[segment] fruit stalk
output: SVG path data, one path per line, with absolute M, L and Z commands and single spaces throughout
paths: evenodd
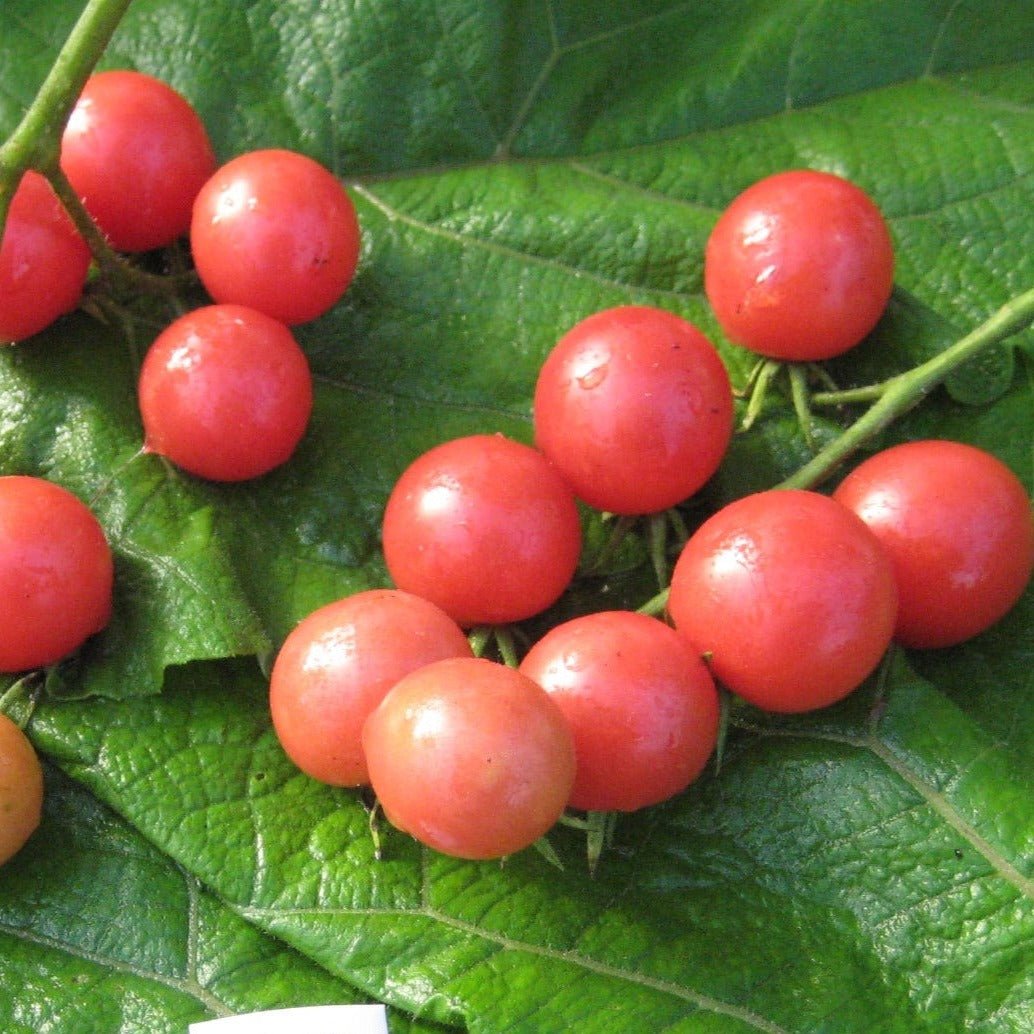
M 101 273 L 110 284 L 117 285 L 128 292 L 136 291 L 174 297 L 182 288 L 195 284 L 197 278 L 193 270 L 176 275 L 151 273 L 134 265 L 113 248 L 92 218 L 77 193 L 60 167 L 55 167 L 48 175 L 52 188 L 87 245 Z
M 982 324 L 933 358 L 872 388 L 863 389 L 858 401 L 875 400 L 868 410 L 841 435 L 822 449 L 806 464 L 776 487 L 781 488 L 813 488 L 824 480 L 859 447 L 925 398 L 952 372 L 986 349 L 993 347 L 1034 323 L 1034 287 L 1010 300 Z
M 10 201 L 24 172 L 34 167 L 46 174 L 57 167 L 63 127 L 87 79 L 95 67 L 132 0 L 88 0 L 31 105 L 9 138 L 0 148 L 0 234 L 4 223 Z

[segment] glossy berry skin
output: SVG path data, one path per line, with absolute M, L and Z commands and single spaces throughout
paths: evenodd
M 186 471 L 206 479 L 230 482 L 255 478 L 288 461 L 305 432 L 312 407 L 312 378 L 306 358 L 287 326 L 259 312 L 242 306 L 214 305 L 201 308 L 176 319 L 154 342 L 145 357 L 138 384 L 139 407 L 144 427 L 146 450 L 163 456 Z
M 7 601 L 0 645 L 0 672 L 11 673 L 52 665 L 80 647 L 89 637 L 106 627 L 112 612 L 113 560 L 104 532 L 88 507 L 69 491 L 51 482 L 35 477 L 13 475 L 0 478 L 0 599 Z
M 374 589 L 329 603 L 304 618 L 289 634 L 277 656 L 270 677 L 270 705 L 274 729 L 286 753 L 306 774 L 331 785 L 356 786 L 369 782 L 361 741 L 362 729 L 368 715 L 401 677 L 427 664 L 451 657 L 472 657 L 469 641 L 458 625 L 434 604 L 415 596 L 395 590 Z
M 248 305 L 291 325 L 311 321 L 331 308 L 340 298 L 354 276 L 360 247 L 360 231 L 354 205 L 341 183 L 323 166 L 306 156 L 287 150 L 272 149 L 251 152 L 237 157 L 218 169 L 200 192 L 194 206 L 190 234 L 193 257 L 204 286 L 215 301 Z
M 689 538 L 673 570 L 668 609 L 677 629 L 707 661 L 717 680 L 755 706 L 773 712 L 803 712 L 829 705 L 848 695 L 874 670 L 891 642 L 897 610 L 896 589 L 891 561 L 875 536 L 855 514 L 823 494 L 799 490 L 770 490 L 738 499 L 713 515 Z
M 389 496 L 383 520 L 383 552 L 388 569 L 397 587 L 433 601 L 464 627 L 520 621 L 545 609 L 561 595 L 573 577 L 581 547 L 581 525 L 573 493 L 551 464 L 535 449 L 499 435 L 475 435 L 444 442 L 416 459 L 401 475 Z
M 34 748 L 20 728 L 8 716 L 0 714 L 0 867 L 12 858 L 24 845 L 40 823 L 44 788 L 42 769 Z
M 39 173 L 28 171 L 23 177 L 11 201 L 0 247 L 0 342 L 17 342 L 36 334 L 78 305 L 91 261 L 90 252 L 48 183 Z
M 421 842 L 445 854 L 473 860 L 503 857 L 531 845 L 552 827 L 565 807 L 575 773 L 575 754 L 570 732 L 560 710 L 537 684 L 515 670 L 482 658 L 443 660 L 417 670 L 397 683 L 366 721 L 363 740 L 372 786 L 389 821 Z
M 883 216 L 869 195 L 851 182 L 833 174 L 810 170 L 791 170 L 762 179 L 735 198 L 716 223 L 705 248 L 705 291 L 720 325 L 730 339 L 748 349 L 774 359 L 800 361 L 825 359 L 841 354 L 860 342 L 873 328 L 886 307 L 892 290 L 894 266 L 893 244 Z
M 660 620 L 633 612 L 613 611 L 588 614 L 554 627 L 530 649 L 519 669 L 542 686 L 564 714 L 574 737 L 577 766 L 569 803 L 578 809 L 632 811 L 665 800 L 686 788 L 703 770 L 716 745 L 719 721 L 718 693 L 707 667 L 682 636 Z
M 1028 493 L 1014 473 L 991 453 L 966 444 L 940 440 L 922 440 L 893 447 L 869 457 L 841 482 L 833 497 L 860 516 L 880 540 L 893 562 L 900 598 L 895 637 L 906 646 L 921 648 L 944 647 L 963 642 L 990 627 L 1010 610 L 1024 592 L 1034 568 L 1034 525 Z
M 712 476 L 725 454 L 733 427 L 733 399 L 727 371 L 713 346 L 699 330 L 672 313 L 647 306 L 622 306 L 595 313 L 577 324 L 562 337 L 541 366 L 534 397 L 535 444 L 552 460 L 580 499 L 598 509 L 627 516 L 658 512 L 685 500 Z
M 140 72 L 127 70 L 99 71 L 88 79 L 63 133 L 60 160 L 63 171 L 114 248 L 129 252 L 141 252 L 166 246 L 188 232 L 194 199 L 215 168 L 215 156 L 203 123 L 192 105 L 167 83 Z

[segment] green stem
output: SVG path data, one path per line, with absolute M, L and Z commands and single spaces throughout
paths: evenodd
M 136 291 L 174 296 L 182 288 L 191 286 L 197 282 L 196 274 L 191 271 L 175 275 L 154 274 L 138 268 L 113 249 L 86 209 L 74 188 L 60 168 L 54 168 L 47 175 L 55 192 L 85 241 L 98 265 L 101 275 L 111 283 L 125 288 L 130 291 Z
M 750 390 L 746 412 L 740 426 L 741 431 L 747 431 L 759 417 L 767 397 L 768 389 L 772 381 L 782 368 L 783 364 L 773 360 L 766 360 L 757 367 L 757 373 L 753 377 L 753 383 Z
M 880 398 L 889 382 L 881 382 L 881 383 L 854 388 L 832 391 L 816 392 L 811 395 L 811 405 L 828 407 L 849 405 L 874 401 Z
M 637 609 L 638 612 L 649 616 L 660 617 L 665 613 L 667 606 L 670 590 L 665 588 Z
M 680 549 L 689 537 L 689 530 L 686 522 L 682 514 L 676 508 L 672 508 L 666 511 L 671 529 L 675 537 L 675 542 Z
M 615 521 L 606 540 L 597 555 L 591 559 L 585 568 L 585 573 L 591 574 L 603 570 L 614 558 L 635 523 L 635 518 L 627 516 L 620 516 Z
M 1034 318 L 1034 288 L 1011 300 L 981 325 L 933 358 L 907 372 L 894 377 L 881 384 L 878 396 L 868 410 L 838 438 L 831 442 L 797 472 L 782 482 L 777 488 L 811 488 L 823 481 L 854 451 L 927 396 L 952 372 L 982 351 L 995 345 L 1030 325 Z
M 668 584 L 669 576 L 667 553 L 668 543 L 668 519 L 665 512 L 650 515 L 647 519 L 647 526 L 649 549 L 649 553 L 659 588 L 663 589 Z
M 0 181 L 5 187 L 18 181 L 24 171 L 32 167 L 45 172 L 57 167 L 64 125 L 87 80 L 103 53 L 132 0 L 88 0 L 31 105 L 10 137 L 0 148 Z
M 800 364 L 795 363 L 788 366 L 793 404 L 799 425 L 809 450 L 813 450 L 815 445 L 812 424 L 812 418 L 807 380 L 808 372 L 806 368 Z
M 474 657 L 482 657 L 489 643 L 492 639 L 493 630 L 491 626 L 478 626 L 469 632 L 468 637 Z
M 518 668 L 520 661 L 513 633 L 510 628 L 503 626 L 496 626 L 494 630 L 495 643 L 502 663 L 511 668 Z
M 84 85 L 107 46 L 112 35 L 132 0 L 89 0 L 27 111 L 8 139 L 0 147 L 0 239 L 3 234 L 10 203 L 25 171 L 35 169 L 49 175 L 58 168 L 61 138 L 65 124 Z
M 734 395 L 738 398 L 749 398 L 760 374 L 763 369 L 769 361 L 763 358 L 759 358 L 749 371 L 748 375 L 743 388 L 738 390 L 734 389 Z

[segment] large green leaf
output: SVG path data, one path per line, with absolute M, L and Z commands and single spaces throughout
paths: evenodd
M 1032 1005 L 1028 948 L 1034 929 L 1031 899 L 1030 778 L 993 749 L 994 740 L 897 657 L 876 700 L 873 686 L 847 705 L 806 721 L 754 724 L 732 744 L 721 772 L 670 804 L 625 820 L 595 879 L 587 875 L 578 836 L 567 830 L 553 836 L 566 868 L 560 873 L 532 851 L 501 866 L 456 862 L 419 850 L 401 834 L 387 836 L 383 859 L 376 861 L 365 809 L 352 793 L 319 786 L 286 761 L 268 726 L 264 684 L 251 669 L 207 666 L 178 670 L 162 695 L 126 703 L 94 701 L 86 717 L 77 704 L 53 705 L 35 717 L 34 732 L 41 745 L 244 917 L 373 993 L 441 1021 L 462 1021 L 473 1030 L 527 1029 L 769 1031 L 941 1031 L 965 1020 L 983 1029 L 1016 1030 Z M 1013 619 L 1029 628 L 1029 611 Z
M 139 995 L 152 1029 L 173 1029 L 206 1005 L 182 978 L 154 980 L 131 946 L 136 916 L 148 944 L 183 937 L 192 900 L 204 900 L 275 966 L 312 965 L 295 998 L 276 991 L 259 1004 L 323 1000 L 345 984 L 425 1018 L 478 1030 L 887 1031 L 1022 1030 L 1034 1025 L 1034 814 L 1032 810 L 1034 601 L 1031 592 L 1003 624 L 971 644 L 938 654 L 898 656 L 850 702 L 810 718 L 784 722 L 739 710 L 723 764 L 679 799 L 623 821 L 595 879 L 588 878 L 574 832 L 554 835 L 563 873 L 532 851 L 502 867 L 446 861 L 391 833 L 377 862 L 360 800 L 306 780 L 283 757 L 270 730 L 260 665 L 297 619 L 324 600 L 386 579 L 378 548 L 379 513 L 397 472 L 422 449 L 455 434 L 498 429 L 525 439 L 536 367 L 563 329 L 598 307 L 637 300 L 682 312 L 712 334 L 739 384 L 751 362 L 721 338 L 701 293 L 701 249 L 720 207 L 756 177 L 796 164 L 841 171 L 869 189 L 887 212 L 898 250 L 898 295 L 877 333 L 832 370 L 842 384 L 863 383 L 914 365 L 1034 282 L 1034 8 L 1024 0 L 989 5 L 970 0 L 774 0 L 723 3 L 406 1 L 135 0 L 105 60 L 163 75 L 197 103 L 224 158 L 253 146 L 294 146 L 328 163 L 351 185 L 365 233 L 359 275 L 341 305 L 299 333 L 318 379 L 313 427 L 291 464 L 252 485 L 206 486 L 142 455 L 132 387 L 140 353 L 167 314 L 149 304 L 127 332 L 80 315 L 0 357 L 0 470 L 46 473 L 93 502 L 114 543 L 119 581 L 116 621 L 53 680 L 29 727 L 37 746 L 146 837 L 148 864 L 173 866 L 146 887 L 100 878 L 92 888 L 100 913 L 125 913 L 125 951 L 67 952 L 104 927 L 89 909 L 48 912 L 46 936 L 25 919 L 34 867 L 3 870 L 0 957 L 18 977 L 0 987 L 0 1016 L 27 1026 L 34 1002 L 51 1003 L 52 1029 L 75 1031 L 76 981 L 89 980 L 99 1029 L 128 1030 L 113 983 L 127 965 L 146 975 Z M 974 369 L 898 423 L 882 440 L 937 434 L 984 445 L 1034 484 L 1034 383 L 1029 333 L 1011 361 Z M 13 127 L 79 10 L 72 0 L 7 0 L 0 11 L 0 131 Z M 686 516 L 793 473 L 809 455 L 786 403 L 775 398 Z M 561 610 L 644 601 L 650 573 L 641 567 L 580 584 Z M 82 899 L 80 876 L 55 865 L 47 894 Z M 250 957 L 244 941 L 227 950 L 226 967 Z M 228 1008 L 254 1007 L 243 990 Z
M 48 769 L 46 805 L 42 825 L 25 849 L 5 869 L 0 888 L 0 955 L 5 985 L 0 1000 L 0 1024 L 7 1034 L 60 1030 L 183 1034 L 188 1023 L 262 1008 L 361 1001 L 351 988 L 305 958 L 264 935 L 219 902 L 190 875 L 60 773 Z M 392 1030 L 417 1030 L 400 1018 L 395 1019 Z

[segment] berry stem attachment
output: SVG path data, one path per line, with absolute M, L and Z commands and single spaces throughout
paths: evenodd
M 509 627 L 499 626 L 494 629 L 495 642 L 502 662 L 508 667 L 516 669 L 520 662 L 517 648 L 513 632 Z
M 930 394 L 949 374 L 984 350 L 995 346 L 1034 322 L 1034 287 L 1009 301 L 982 324 L 936 356 L 914 368 L 867 389 L 857 401 L 868 401 L 871 395 L 874 399 L 870 408 L 841 435 L 829 443 L 793 475 L 776 486 L 780 488 L 812 488 L 827 478 L 842 462 L 862 445 Z M 845 392 L 838 392 L 839 401 L 843 403 Z
M 658 587 L 662 589 L 668 585 L 670 574 L 667 554 L 669 521 L 665 512 L 653 514 L 647 518 L 647 531 L 650 557 L 657 581 Z
M 483 625 L 473 629 L 467 634 L 474 657 L 485 657 L 491 649 L 507 667 L 517 668 L 520 662 L 519 658 L 520 652 L 517 642 L 519 631 L 512 626 L 496 625 Z
M 113 285 L 125 289 L 129 294 L 136 291 L 154 294 L 173 295 L 180 290 L 197 282 L 196 274 L 191 271 L 173 275 L 154 274 L 138 268 L 114 250 L 89 214 L 75 190 L 59 167 L 55 167 L 46 173 L 53 189 L 89 248 L 103 278 Z
M 740 426 L 741 431 L 748 431 L 762 412 L 770 384 L 785 364 L 775 360 L 765 360 L 752 371 L 746 411 Z
M 482 657 L 492 640 L 493 636 L 493 631 L 492 626 L 477 626 L 469 632 L 468 637 L 471 646 L 472 652 L 475 657 Z
M 591 557 L 585 568 L 585 573 L 591 574 L 603 571 L 617 554 L 621 546 L 634 526 L 635 518 L 627 516 L 618 516 L 614 521 L 606 540 L 595 556 Z
M 639 613 L 655 617 L 662 617 L 666 610 L 669 594 L 669 589 L 665 588 L 637 609 Z
M 610 847 L 613 842 L 618 819 L 618 813 L 611 811 L 589 811 L 586 816 L 587 824 L 587 861 L 590 877 L 595 875 L 599 862 L 605 848 Z
M 792 400 L 798 423 L 807 445 L 810 450 L 815 451 L 815 439 L 813 431 L 813 423 L 807 379 L 808 375 L 807 368 L 799 363 L 788 364 L 788 369 Z

